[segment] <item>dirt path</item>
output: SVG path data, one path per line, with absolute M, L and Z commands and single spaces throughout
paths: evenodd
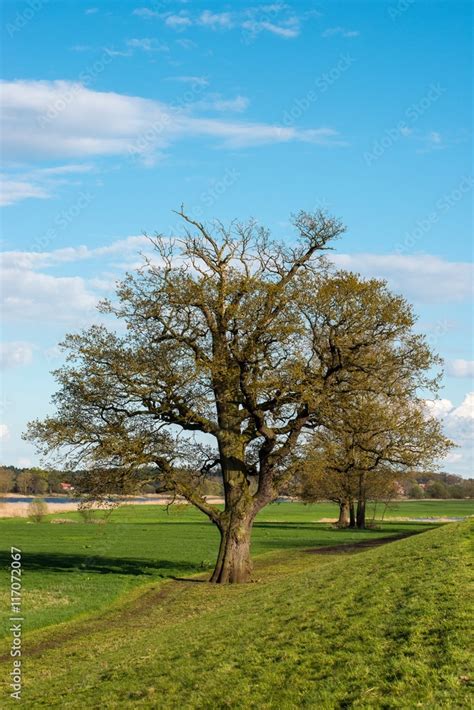
M 162 582 L 158 588 L 150 588 L 129 601 L 125 601 L 119 608 L 113 607 L 98 613 L 82 621 L 71 621 L 66 628 L 62 625 L 55 630 L 54 626 L 49 629 L 51 635 L 47 638 L 36 641 L 34 640 L 30 647 L 27 637 L 23 645 L 26 655 L 35 656 L 49 650 L 53 650 L 60 647 L 73 640 L 104 629 L 111 629 L 119 627 L 125 630 L 139 627 L 143 620 L 143 626 L 148 626 L 148 609 L 152 606 L 163 603 L 175 597 L 179 590 L 184 588 L 178 581 Z M 0 654 L 0 664 L 11 659 L 10 654 Z M 48 634 L 48 628 L 44 628 L 40 633 Z

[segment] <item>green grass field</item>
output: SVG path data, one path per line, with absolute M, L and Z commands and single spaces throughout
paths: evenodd
M 470 571 L 467 522 L 434 527 L 434 523 L 386 522 L 369 531 L 339 531 L 317 520 L 335 515 L 334 505 L 275 504 L 261 512 L 254 531 L 255 584 L 220 589 L 200 582 L 195 574 L 208 575 L 216 551 L 217 535 L 213 526 L 194 509 L 170 514 L 156 506 L 125 507 L 114 512 L 106 525 L 31 523 L 21 519 L 0 520 L 3 570 L 9 563 L 10 544 L 23 549 L 24 681 L 22 704 L 27 707 L 286 708 L 459 708 L 468 706 L 467 658 L 469 617 L 467 589 Z M 472 501 L 423 501 L 402 503 L 386 514 L 402 517 L 464 516 L 474 513 Z M 424 533 L 372 549 L 315 555 L 317 548 L 368 541 L 413 532 Z M 9 613 L 8 574 L 2 578 L 2 606 Z M 51 517 L 70 517 L 80 520 L 76 513 Z
M 2 563 L 0 603 L 5 610 L 8 604 L 8 571 L 11 544 L 22 549 L 24 574 L 23 601 L 25 614 L 24 630 L 29 631 L 69 620 L 81 614 L 91 613 L 109 605 L 123 594 L 144 583 L 169 577 L 190 575 L 203 570 L 211 570 L 217 549 L 218 533 L 203 515 L 194 509 L 171 508 L 169 513 L 161 506 L 133 506 L 115 510 L 106 525 L 85 524 L 78 514 L 54 514 L 38 525 L 19 518 L 0 519 L 1 559 Z M 253 555 L 258 555 L 275 550 L 307 548 L 399 534 L 412 529 L 424 529 L 425 524 L 407 523 L 385 523 L 376 531 L 338 531 L 316 521 L 338 515 L 336 505 L 323 503 L 312 505 L 282 503 L 269 506 L 262 511 L 255 524 L 253 538 Z M 437 515 L 466 515 L 474 513 L 474 502 L 456 501 L 399 503 L 389 514 L 398 516 L 429 517 Z M 70 517 L 78 524 L 51 525 L 50 519 Z M 4 616 L 2 636 L 8 624 Z

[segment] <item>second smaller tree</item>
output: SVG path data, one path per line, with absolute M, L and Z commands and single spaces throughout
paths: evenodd
M 397 484 L 413 472 L 430 466 L 453 445 L 443 434 L 439 421 L 428 416 L 422 402 L 418 400 L 396 398 L 392 399 L 367 392 L 350 397 L 343 397 L 332 403 L 332 411 L 327 418 L 327 425 L 319 428 L 305 445 L 302 457 L 298 461 L 297 493 L 308 502 L 324 499 L 333 500 L 339 504 L 339 525 L 362 528 L 366 527 L 366 506 L 368 500 L 380 500 L 392 498 Z

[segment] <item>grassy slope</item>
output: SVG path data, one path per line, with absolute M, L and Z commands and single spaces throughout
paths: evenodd
M 156 506 L 127 506 L 113 513 L 107 525 L 85 525 L 77 514 L 59 514 L 50 517 L 70 517 L 82 522 L 74 525 L 33 524 L 23 519 L 0 519 L 0 560 L 3 571 L 0 577 L 0 608 L 8 609 L 8 568 L 11 544 L 23 550 L 23 606 L 25 614 L 24 630 L 28 631 L 68 620 L 82 614 L 93 612 L 106 607 L 118 597 L 147 582 L 173 576 L 183 576 L 210 569 L 217 551 L 218 537 L 216 529 L 199 512 L 192 510 L 168 515 L 163 508 Z M 259 517 L 254 529 L 253 552 L 256 556 L 275 550 L 288 550 L 335 544 L 395 534 L 413 529 L 423 529 L 425 525 L 402 523 L 385 524 L 378 531 L 337 531 L 326 525 L 314 523 L 321 517 L 333 517 L 336 507 L 328 503 L 306 506 L 299 504 L 276 504 L 266 508 Z
M 469 556 L 469 523 L 453 524 L 380 547 L 349 555 L 313 555 L 299 550 L 260 558 L 257 583 L 222 589 L 189 582 L 170 582 L 93 622 L 71 625 L 67 632 L 55 632 L 46 637 L 49 646 L 35 648 L 33 641 L 25 654 L 23 703 L 24 707 L 111 708 L 119 707 L 198 708 L 352 708 L 469 708 L 468 668 L 469 628 L 468 586 L 472 578 Z

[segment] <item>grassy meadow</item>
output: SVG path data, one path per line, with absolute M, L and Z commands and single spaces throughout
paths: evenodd
M 2 575 L 0 600 L 4 609 L 8 608 L 8 570 L 11 544 L 23 550 L 23 605 L 25 613 L 24 631 L 29 631 L 65 621 L 105 608 L 126 593 L 147 582 L 185 576 L 212 570 L 218 544 L 218 532 L 205 516 L 189 506 L 173 506 L 167 511 L 164 507 L 140 505 L 120 507 L 110 515 L 106 524 L 86 524 L 77 513 L 54 514 L 37 524 L 22 518 L 0 519 Z M 337 507 L 329 503 L 306 505 L 295 503 L 276 503 L 264 509 L 255 523 L 253 535 L 253 556 L 280 550 L 293 550 L 358 541 L 426 529 L 427 523 L 385 522 L 373 530 L 335 530 L 329 525 L 317 521 L 337 516 Z M 389 515 L 423 517 L 450 515 L 463 516 L 474 512 L 474 503 L 463 501 L 423 501 L 397 504 Z M 49 524 L 57 518 L 74 520 L 76 524 Z M 9 624 L 4 618 L 2 636 Z
M 114 511 L 106 524 L 85 524 L 77 513 L 51 515 L 38 524 L 17 518 L 0 520 L 2 548 L 2 607 L 8 611 L 10 545 L 22 548 L 24 637 L 22 704 L 27 707 L 286 708 L 302 707 L 335 708 L 464 708 L 468 690 L 467 648 L 468 644 L 469 522 L 438 525 L 434 522 L 385 521 L 366 531 L 339 530 L 318 520 L 335 516 L 336 508 L 330 504 L 281 503 L 267 507 L 257 519 L 253 533 L 254 583 L 230 588 L 216 587 L 202 583 L 212 568 L 218 540 L 217 530 L 197 511 L 188 507 L 128 506 Z M 472 501 L 422 501 L 396 504 L 386 515 L 398 517 L 466 516 L 474 513 Z M 405 535 L 410 536 L 376 547 L 365 546 L 371 541 Z M 76 524 L 50 524 L 54 518 L 71 518 Z

